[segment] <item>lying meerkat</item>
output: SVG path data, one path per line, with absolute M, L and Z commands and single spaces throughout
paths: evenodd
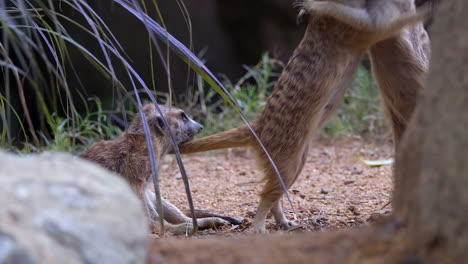
M 127 130 L 114 140 L 100 141 L 92 145 L 88 150 L 81 154 L 81 157 L 99 164 L 123 177 L 144 203 L 150 222 L 151 228 L 159 231 L 159 215 L 157 211 L 155 194 L 150 189 L 151 183 L 150 178 L 151 172 L 147 146 L 141 116 L 137 115 Z M 178 144 L 189 141 L 202 130 L 202 126 L 190 118 L 181 109 L 159 106 L 168 122 L 169 128 L 165 126 L 153 103 L 144 106 L 143 110 L 146 116 L 151 132 L 154 149 L 157 160 L 162 160 L 164 156 L 173 146 L 166 131 L 170 130 Z M 164 220 L 167 231 L 177 235 L 192 231 L 191 219 L 184 214 L 174 205 L 163 199 Z M 225 225 L 231 222 L 238 224 L 241 219 L 219 216 L 212 214 L 204 214 L 215 217 L 197 218 L 198 225 L 201 229 Z
M 374 44 L 396 34 L 405 26 L 413 24 L 422 19 L 422 13 L 415 12 L 408 14 L 392 8 L 394 0 L 369 0 L 364 4 L 362 0 L 348 1 L 353 9 L 345 8 L 338 9 L 333 13 L 334 8 L 327 8 L 327 2 L 331 6 L 337 6 L 333 1 L 317 1 L 307 0 L 304 5 L 310 16 L 305 34 L 282 73 L 269 98 L 265 107 L 258 118 L 251 124 L 275 162 L 285 183 L 289 187 L 293 184 L 302 170 L 307 156 L 310 139 L 316 129 L 333 111 L 348 85 L 363 54 Z M 246 126 L 243 125 L 230 130 L 184 143 L 180 147 L 181 153 L 189 153 L 236 147 L 252 147 L 257 154 L 259 164 L 264 171 L 266 184 L 260 195 L 260 202 L 252 225 L 257 232 L 266 232 L 265 225 L 267 213 L 271 211 L 277 223 L 286 230 L 295 224 L 287 220 L 281 208 L 280 199 L 283 194 L 276 175 L 267 158 Z M 388 7 L 389 12 L 380 12 Z

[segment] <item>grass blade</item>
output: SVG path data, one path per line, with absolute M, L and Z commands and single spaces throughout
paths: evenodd
M 147 28 L 158 38 L 163 41 L 168 41 L 172 44 L 170 46 L 175 53 L 189 65 L 190 65 L 195 72 L 202 76 L 205 81 L 222 96 L 224 100 L 228 102 L 239 114 L 257 141 L 269 160 L 277 176 L 282 189 L 294 213 L 296 213 L 289 194 L 288 190 L 276 165 L 251 125 L 241 110 L 239 106 L 233 97 L 223 85 L 193 53 L 179 41 L 171 35 L 160 25 L 146 14 L 138 11 L 138 7 L 126 0 L 113 0 L 131 13 L 137 18 L 144 23 Z M 174 146 L 174 151 L 178 156 L 180 153 L 178 147 Z

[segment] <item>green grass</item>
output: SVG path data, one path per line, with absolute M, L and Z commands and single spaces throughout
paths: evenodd
M 109 115 L 115 111 L 107 111 L 103 110 L 100 100 L 96 98 L 89 98 L 90 103 L 86 105 L 86 113 L 82 115 L 76 113 L 73 120 L 69 117 L 62 117 L 53 112 L 48 121 L 48 125 L 51 130 L 51 135 L 46 135 L 45 133 L 39 132 L 44 144 L 38 147 L 33 144 L 26 142 L 21 149 L 16 150 L 23 153 L 31 152 L 50 151 L 62 151 L 77 154 L 82 152 L 96 141 L 115 138 L 121 131 L 110 119 Z
M 358 136 L 369 138 L 378 138 L 385 137 L 388 133 L 387 125 L 385 121 L 384 114 L 380 102 L 380 97 L 376 85 L 370 72 L 366 70 L 363 66 L 359 66 L 354 81 L 353 87 L 347 91 L 339 107 L 334 115 L 326 123 L 321 130 L 321 135 L 335 137 Z

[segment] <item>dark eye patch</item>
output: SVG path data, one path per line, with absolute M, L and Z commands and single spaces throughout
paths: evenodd
M 164 127 L 165 129 L 165 125 L 163 120 L 162 117 L 157 117 L 157 123 L 159 127 L 163 129 Z
M 183 112 L 180 114 L 181 120 L 185 122 L 186 121 L 188 121 L 188 119 L 187 115 Z

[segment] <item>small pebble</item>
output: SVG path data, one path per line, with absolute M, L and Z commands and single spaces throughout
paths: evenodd
M 358 174 L 362 174 L 363 170 L 362 166 L 357 164 L 353 166 L 351 173 L 353 175 Z
M 360 213 L 357 207 L 353 205 L 352 205 L 348 207 L 348 210 L 352 212 L 353 214 L 357 216 L 358 215 L 360 215 Z
M 370 222 L 371 222 L 371 223 L 376 221 L 383 217 L 383 215 L 379 213 L 372 213 L 368 219 L 365 221 Z
M 363 224 L 366 222 L 364 220 L 360 218 L 356 218 L 355 221 L 355 222 L 359 224 Z
M 310 205 L 309 212 L 313 214 L 320 211 L 316 206 L 312 205 L 311 207 Z
M 327 188 L 321 188 L 321 193 L 323 194 L 327 194 L 333 191 L 331 190 L 333 189 Z
M 325 224 L 322 218 L 318 217 L 314 217 L 313 219 L 312 217 L 312 221 L 313 225 L 319 226 L 323 226 Z
M 247 217 L 251 217 L 251 218 L 255 217 L 255 212 L 251 211 L 247 212 Z

